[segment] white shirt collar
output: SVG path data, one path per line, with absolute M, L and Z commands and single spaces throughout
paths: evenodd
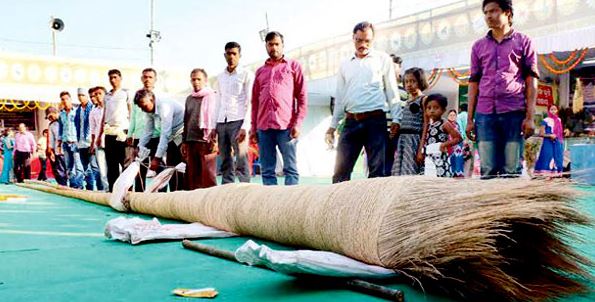
M 353 53 L 350 60 L 360 59 L 361 60 L 372 57 L 374 57 L 378 54 L 374 49 L 370 49 L 368 55 L 363 58 L 359 58 Z
M 224 69 L 224 74 L 229 75 L 238 74 L 242 72 L 243 71 L 243 67 L 238 65 L 233 72 L 230 73 L 227 68 L 226 66 Z

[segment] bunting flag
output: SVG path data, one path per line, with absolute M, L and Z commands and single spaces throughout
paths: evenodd
M 0 111 L 6 111 L 10 112 L 15 111 L 30 111 L 38 109 L 39 110 L 44 111 L 48 108 L 54 104 L 47 102 L 24 100 L 4 99 L 0 99 Z
M 543 67 L 547 69 L 551 73 L 557 75 L 568 73 L 569 71 L 573 69 L 584 60 L 589 51 L 588 47 L 580 50 L 575 50 L 570 53 L 567 58 L 563 59 L 558 58 L 553 52 L 548 55 L 539 55 L 540 62 Z
M 451 78 L 460 85 L 463 86 L 468 86 L 469 82 L 470 70 L 465 71 L 467 72 L 460 73 L 454 68 L 447 68 L 447 70 Z
M 442 75 L 443 69 L 441 68 L 433 68 L 431 72 L 429 77 L 428 78 L 428 90 L 433 88 L 439 81 Z

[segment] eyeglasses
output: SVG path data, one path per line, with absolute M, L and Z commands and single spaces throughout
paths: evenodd
M 355 41 L 355 42 L 359 44 L 360 43 L 364 43 L 369 44 L 373 41 L 372 40 L 364 39 L 359 39 L 357 38 L 353 40 Z

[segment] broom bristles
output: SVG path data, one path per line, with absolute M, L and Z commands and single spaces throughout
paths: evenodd
M 381 257 L 387 267 L 398 267 L 409 275 L 418 276 L 425 289 L 436 290 L 470 300 L 511 301 L 537 301 L 588 291 L 587 282 L 593 278 L 585 268 L 592 266 L 591 262 L 571 248 L 565 240 L 576 235 L 568 229 L 569 225 L 590 225 L 591 221 L 587 216 L 577 211 L 572 204 L 578 195 L 567 183 L 556 181 L 495 180 L 491 181 L 441 181 L 427 186 L 420 184 L 430 180 L 416 179 L 419 190 L 411 193 L 415 196 L 410 202 L 419 206 L 409 208 L 411 217 L 405 221 L 396 221 L 396 216 L 403 217 L 401 209 L 396 209 L 393 214 L 385 217 L 385 233 L 380 235 L 381 247 L 388 247 Z M 402 239 L 411 237 L 424 238 L 404 254 Z M 418 232 L 411 232 L 411 228 L 403 226 L 416 224 Z M 438 199 L 432 202 L 422 197 L 429 195 Z M 424 188 L 433 188 L 434 192 L 425 192 Z M 404 232 L 397 235 L 393 232 Z

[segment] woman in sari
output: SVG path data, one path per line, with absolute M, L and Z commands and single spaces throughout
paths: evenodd
M 7 184 L 12 183 L 10 178 L 13 165 L 14 138 L 12 136 L 11 129 L 7 129 L 2 133 L 2 137 L 0 142 L 2 146 L 3 154 L 4 159 L 3 162 L 2 172 L 0 176 L 0 183 Z

